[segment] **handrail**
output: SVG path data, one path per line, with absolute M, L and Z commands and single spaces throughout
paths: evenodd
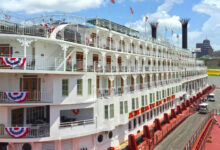
M 75 121 L 69 122 L 64 122 L 60 123 L 60 127 L 65 127 L 74 126 L 81 125 L 90 124 L 94 123 L 94 119 L 90 119 L 86 120 Z
M 190 138 L 187 143 L 183 149 L 184 150 L 190 150 L 192 148 L 196 141 L 199 136 L 207 123 L 211 117 L 215 116 L 213 115 L 218 115 L 220 114 L 220 110 L 214 109 L 210 111 L 208 115 L 202 122 Z

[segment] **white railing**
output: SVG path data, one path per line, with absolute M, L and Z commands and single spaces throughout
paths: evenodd
M 21 125 L 29 128 L 28 131 L 28 132 L 25 137 L 22 138 L 33 138 L 48 137 L 50 136 L 50 127 L 48 123 L 44 123 L 46 124 L 41 124 Z M 5 129 L 6 126 L 2 124 L 0 124 L 0 138 L 13 138 L 9 135 L 8 135 Z
M 26 91 L 28 92 L 28 96 L 26 100 L 20 104 L 25 103 L 51 103 L 53 102 L 53 98 L 51 97 L 53 97 L 52 93 L 47 92 L 33 91 Z M 6 95 L 2 92 L 0 90 L 0 103 L 16 103 L 13 101 L 8 99 Z M 18 90 L 14 90 L 13 92 L 17 91 Z M 19 104 L 21 103 L 17 103 L 15 104 Z M 9 92 L 8 90 L 7 92 Z
M 83 120 L 68 122 L 62 122 L 60 123 L 60 127 L 68 127 L 77 126 L 91 124 L 95 123 L 95 120 L 93 119 L 89 119 L 87 120 Z

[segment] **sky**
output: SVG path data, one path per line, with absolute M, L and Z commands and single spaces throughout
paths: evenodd
M 113 4 L 108 0 L 36 0 L 0 0 L 0 9 L 9 14 L 14 15 L 25 16 L 30 17 L 35 16 L 39 16 L 43 14 L 50 14 L 67 13 L 72 14 L 77 16 L 88 17 L 98 17 L 107 19 L 117 23 L 123 25 L 133 28 L 139 31 L 145 32 L 145 28 L 147 31 L 147 33 L 150 37 L 150 29 L 149 22 L 155 21 L 159 22 L 158 31 L 158 36 L 164 36 L 172 43 L 176 45 L 181 46 L 181 25 L 179 21 L 180 18 L 189 18 L 190 20 L 188 27 L 188 48 L 194 49 L 196 43 L 201 42 L 207 38 L 211 41 L 211 44 L 214 50 L 220 50 L 219 38 L 220 32 L 220 0 L 115 0 L 115 4 Z M 130 6 L 134 10 L 134 15 L 130 14 Z M 145 16 L 149 17 L 146 23 L 145 21 Z M 177 33 L 180 36 L 177 39 Z

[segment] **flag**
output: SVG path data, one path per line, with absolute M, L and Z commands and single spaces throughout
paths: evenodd
M 87 36 L 86 38 L 86 44 L 89 44 L 90 42 L 90 40 Z
M 11 16 L 7 15 L 5 15 L 5 19 L 8 20 L 12 19 L 11 18 Z
M 112 4 L 115 4 L 115 0 L 110 0 Z
M 145 20 L 147 23 L 148 18 L 149 17 L 145 16 Z
M 132 8 L 130 6 L 130 13 L 133 14 L 134 12 Z
M 158 28 L 159 23 L 156 23 L 156 28 Z

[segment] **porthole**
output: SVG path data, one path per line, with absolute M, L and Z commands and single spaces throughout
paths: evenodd
M 98 142 L 102 142 L 103 140 L 103 135 L 99 135 L 98 138 Z
M 108 137 L 109 135 L 109 139 L 111 139 L 113 137 L 113 133 L 114 132 L 110 131 Z
M 28 143 L 26 143 L 22 146 L 22 150 L 32 150 L 32 148 L 30 144 Z

